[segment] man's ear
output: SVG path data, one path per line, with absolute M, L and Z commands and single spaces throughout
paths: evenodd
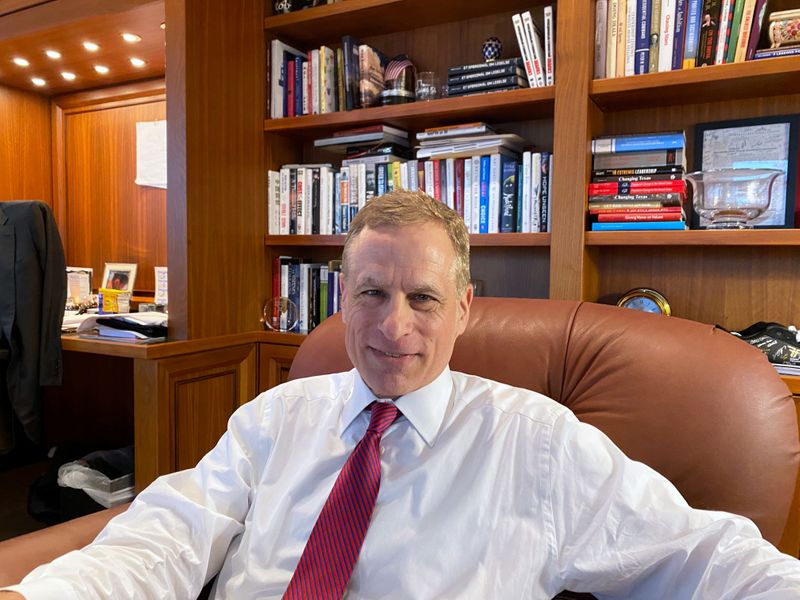
M 346 291 L 345 275 L 342 271 L 340 274 L 339 281 L 340 300 L 339 304 L 343 322 L 347 324 L 348 318 L 348 314 L 347 305 L 349 302 L 349 298 Z
M 458 320 L 457 331 L 460 336 L 465 330 L 469 322 L 470 310 L 471 305 L 474 295 L 473 284 L 470 282 L 461 298 L 459 299 L 458 314 L 457 318 Z

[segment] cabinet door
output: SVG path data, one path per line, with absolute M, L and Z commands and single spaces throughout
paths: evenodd
M 260 343 L 259 351 L 258 393 L 260 393 L 287 381 L 290 368 L 297 351 L 297 346 L 292 346 L 262 343 Z

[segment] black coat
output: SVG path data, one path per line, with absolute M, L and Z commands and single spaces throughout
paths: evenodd
M 0 346 L 9 348 L 10 354 L 6 367 L 6 394 L 0 389 L 0 402 L 9 403 L 28 437 L 38 442 L 41 436 L 41 385 L 60 385 L 62 374 L 62 359 L 60 335 L 66 300 L 66 267 L 63 246 L 49 205 L 36 201 L 0 202 Z M 4 440 L 0 439 L 0 448 L 4 447 Z M 2 409 L 7 412 L 7 404 Z

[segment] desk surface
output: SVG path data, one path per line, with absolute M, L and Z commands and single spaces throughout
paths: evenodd
M 63 351 L 69 351 L 137 359 L 157 359 L 226 347 L 230 347 L 239 343 L 246 344 L 257 342 L 291 346 L 299 346 L 305 338 L 303 335 L 263 331 L 253 331 L 244 333 L 193 340 L 182 340 L 148 344 L 139 344 L 82 338 L 75 334 L 63 334 L 61 338 Z

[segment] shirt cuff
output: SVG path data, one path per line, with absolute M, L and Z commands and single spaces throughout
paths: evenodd
M 10 591 L 17 592 L 23 595 L 26 600 L 80 600 L 75 591 L 66 583 L 54 577 L 50 577 L 5 587 L 0 589 L 0 591 Z

